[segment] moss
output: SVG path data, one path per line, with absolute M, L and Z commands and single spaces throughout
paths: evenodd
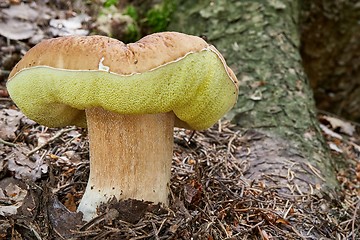
M 132 42 L 136 41 L 141 38 L 140 30 L 138 22 L 139 18 L 137 10 L 133 5 L 129 5 L 124 9 L 123 14 L 129 16 L 132 20 L 133 21 L 129 22 L 126 28 L 126 29 L 123 41 L 126 42 Z
M 166 31 L 167 28 L 171 20 L 172 15 L 176 9 L 177 4 L 177 0 L 163 0 L 155 4 L 150 1 L 140 5 L 130 4 L 126 6 L 122 12 L 122 14 L 131 17 L 135 25 L 128 27 L 129 33 L 130 35 L 133 34 L 134 27 L 138 27 L 139 35 L 135 34 L 136 40 L 143 36 L 156 32 Z
M 141 4 L 137 3 L 133 3 L 123 6 L 119 6 L 121 5 L 119 0 L 106 0 L 103 5 L 103 7 L 99 13 L 97 24 L 98 25 L 97 30 L 100 31 L 96 34 L 101 34 L 116 38 L 126 43 L 138 41 L 137 40 L 144 36 L 152 33 L 166 31 L 171 19 L 172 14 L 174 13 L 177 5 L 177 0 L 169 0 L 157 1 L 156 5 L 152 0 Z
M 96 22 L 97 26 L 97 30 L 96 34 L 104 35 L 118 39 L 126 43 L 133 42 L 137 41 L 141 37 L 140 28 L 138 22 L 139 17 L 136 9 L 133 5 L 129 5 L 121 10 L 117 5 L 117 1 L 111 0 L 105 2 L 103 7 L 99 14 Z
M 165 31 L 170 21 L 172 13 L 173 13 L 176 7 L 175 1 L 171 0 L 165 0 L 160 4 L 156 5 L 146 13 L 146 22 L 149 28 L 154 32 L 158 32 Z
M 106 0 L 103 5 L 105 8 L 108 8 L 112 6 L 116 6 L 119 2 L 119 0 Z
M 126 15 L 130 16 L 133 20 L 138 21 L 139 18 L 137 8 L 136 10 L 135 6 L 132 5 L 128 5 L 125 9 L 124 11 L 124 15 Z
M 122 40 L 125 42 L 134 42 L 141 38 L 140 31 L 138 25 L 137 26 L 136 22 L 132 22 L 127 25 L 127 30 L 126 28 L 125 34 Z

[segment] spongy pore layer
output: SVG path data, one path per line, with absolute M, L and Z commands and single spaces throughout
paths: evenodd
M 229 80 L 229 76 L 220 58 L 211 50 L 205 49 L 199 52 L 191 53 L 179 60 L 140 74 L 127 75 L 121 75 L 110 72 L 97 70 L 70 70 L 41 66 L 25 68 L 12 77 L 6 84 L 11 97 L 25 115 L 41 124 L 51 127 L 60 127 L 70 125 L 86 126 L 85 108 L 100 107 L 121 114 L 153 114 L 173 111 L 178 118 L 186 123 L 193 129 L 198 130 L 205 129 L 211 126 L 219 119 L 233 106 L 237 99 L 237 90 L 233 82 Z

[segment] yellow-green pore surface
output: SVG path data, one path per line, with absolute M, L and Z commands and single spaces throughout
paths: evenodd
M 227 112 L 235 104 L 237 97 L 236 85 L 231 81 L 225 69 L 223 64 L 215 53 L 209 50 L 204 50 L 199 52 L 189 54 L 180 60 L 168 64 L 153 70 L 142 73 L 126 76 L 104 71 L 66 70 L 40 66 L 28 68 L 21 71 L 8 81 L 7 87 L 11 97 L 21 110 L 30 118 L 41 124 L 52 127 L 60 127 L 68 125 L 86 126 L 85 108 L 98 107 L 121 114 L 150 114 L 173 111 L 178 118 L 186 123 L 195 130 L 205 129 L 211 126 Z

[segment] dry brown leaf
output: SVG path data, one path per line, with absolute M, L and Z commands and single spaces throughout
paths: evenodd
M 24 154 L 24 152 L 19 149 L 15 148 L 5 159 L 8 163 L 8 170 L 14 172 L 16 178 L 19 179 L 30 179 L 34 181 L 40 178 L 41 178 L 42 174 L 47 173 L 48 169 L 48 166 L 44 161 L 38 154 L 34 154 L 31 159 Z
M 51 138 L 51 134 L 49 133 L 39 132 L 41 133 L 38 133 L 36 134 L 37 138 L 37 146 L 40 146 L 45 144 L 48 143 L 49 139 Z
M 1 200 L 0 207 L 0 215 L 3 216 L 8 216 L 16 214 L 19 207 L 22 206 L 24 200 L 27 194 L 27 191 L 12 183 L 9 183 L 5 188 L 5 189 L 0 188 L 0 197 L 2 201 Z
M 184 196 L 187 203 L 197 205 L 200 200 L 201 200 L 202 194 L 202 185 L 196 181 L 194 180 L 193 180 L 188 184 L 184 185 Z
M 25 116 L 20 112 L 15 110 L 9 109 L 1 109 L 0 112 L 0 138 L 4 140 L 12 140 L 16 137 L 15 133 L 19 126 L 21 119 Z
M 72 193 L 67 193 L 65 197 L 64 206 L 69 210 L 72 212 L 76 212 L 77 206 L 76 208 L 75 199 Z

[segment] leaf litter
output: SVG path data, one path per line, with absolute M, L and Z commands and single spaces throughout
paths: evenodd
M 1 190 L 0 194 L 1 198 L 0 211 L 3 217 L 1 221 L 8 227 L 6 232 L 17 232 L 20 240 L 38 234 L 41 239 L 55 238 L 62 239 L 201 239 L 315 239 L 325 236 L 332 239 L 345 239 L 350 236 L 359 193 L 358 178 L 349 176 L 345 171 L 337 176 L 344 189 L 339 199 L 329 199 L 326 193 L 285 196 L 273 188 L 269 188 L 261 182 L 252 181 L 242 176 L 246 169 L 246 163 L 236 161 L 232 155 L 243 143 L 236 137 L 244 133 L 226 121 L 206 131 L 197 132 L 190 140 L 191 130 L 175 129 L 175 143 L 172 170 L 170 204 L 168 209 L 145 202 L 133 200 L 113 201 L 101 207 L 100 216 L 87 223 L 81 221 L 81 214 L 74 211 L 84 192 L 89 172 L 88 144 L 85 130 L 72 127 L 64 128 L 69 130 L 45 128 L 25 120 L 15 131 L 15 147 L 0 144 L 0 149 L 4 149 L 3 161 L 8 162 L 9 153 L 18 151 L 18 145 L 22 144 L 22 149 L 27 152 L 36 147 L 40 133 L 58 137 L 33 154 L 47 165 L 49 171 L 43 171 L 40 176 L 36 174 L 30 177 L 17 176 L 8 163 L 1 173 L 3 177 L 0 181 Z M 38 200 L 28 201 L 34 203 L 28 218 L 24 218 L 22 207 L 24 196 L 31 194 Z M 24 165 L 26 155 L 13 158 L 31 171 L 35 164 Z M 17 223 L 19 218 L 31 224 L 32 228 Z M 9 179 L 13 179 L 18 182 L 1 185 Z M 359 225 L 358 218 L 355 218 L 354 232 Z M 358 162 L 358 156 L 353 152 L 352 159 Z M 28 129 L 25 137 L 23 130 Z M 360 172 L 360 163 L 356 171 Z M 350 147 L 342 144 L 341 148 Z
M 334 157 L 342 156 L 343 166 L 339 167 L 337 178 L 342 188 L 334 197 L 327 192 L 317 192 L 313 194 L 284 194 L 262 182 L 249 179 L 244 176 L 247 168 L 246 161 L 241 162 L 234 157 L 239 150 L 246 148 L 246 141 L 251 141 L 251 137 L 244 140 L 246 130 L 240 129 L 228 122 L 223 122 L 205 131 L 193 133 L 186 130 L 174 129 L 174 150 L 172 168 L 170 203 L 168 208 L 141 201 L 133 200 L 112 201 L 101 206 L 99 216 L 86 223 L 81 221 L 81 213 L 76 213 L 76 208 L 85 190 L 89 174 L 89 155 L 87 133 L 84 129 L 69 127 L 61 129 L 52 129 L 41 126 L 23 116 L 10 100 L 5 87 L 5 81 L 12 67 L 29 48 L 43 38 L 53 37 L 84 30 L 81 34 L 87 34 L 91 29 L 84 27 L 84 22 L 90 21 L 87 15 L 79 15 L 67 9 L 58 9 L 41 1 L 33 2 L 1 7 L 2 21 L 14 21 L 22 23 L 25 29 L 22 33 L 3 28 L 12 34 L 0 32 L 0 59 L 1 63 L 0 88 L 0 239 L 210 239 L 355 239 L 359 237 L 360 173 L 360 138 L 356 127 L 352 128 L 343 121 L 339 122 L 327 116 L 319 116 L 325 130 L 324 135 L 329 144 L 335 144 Z M 23 7 L 28 11 L 24 16 L 16 15 Z M 72 4 L 82 4 L 75 0 Z M 25 38 L 27 42 L 17 41 Z

